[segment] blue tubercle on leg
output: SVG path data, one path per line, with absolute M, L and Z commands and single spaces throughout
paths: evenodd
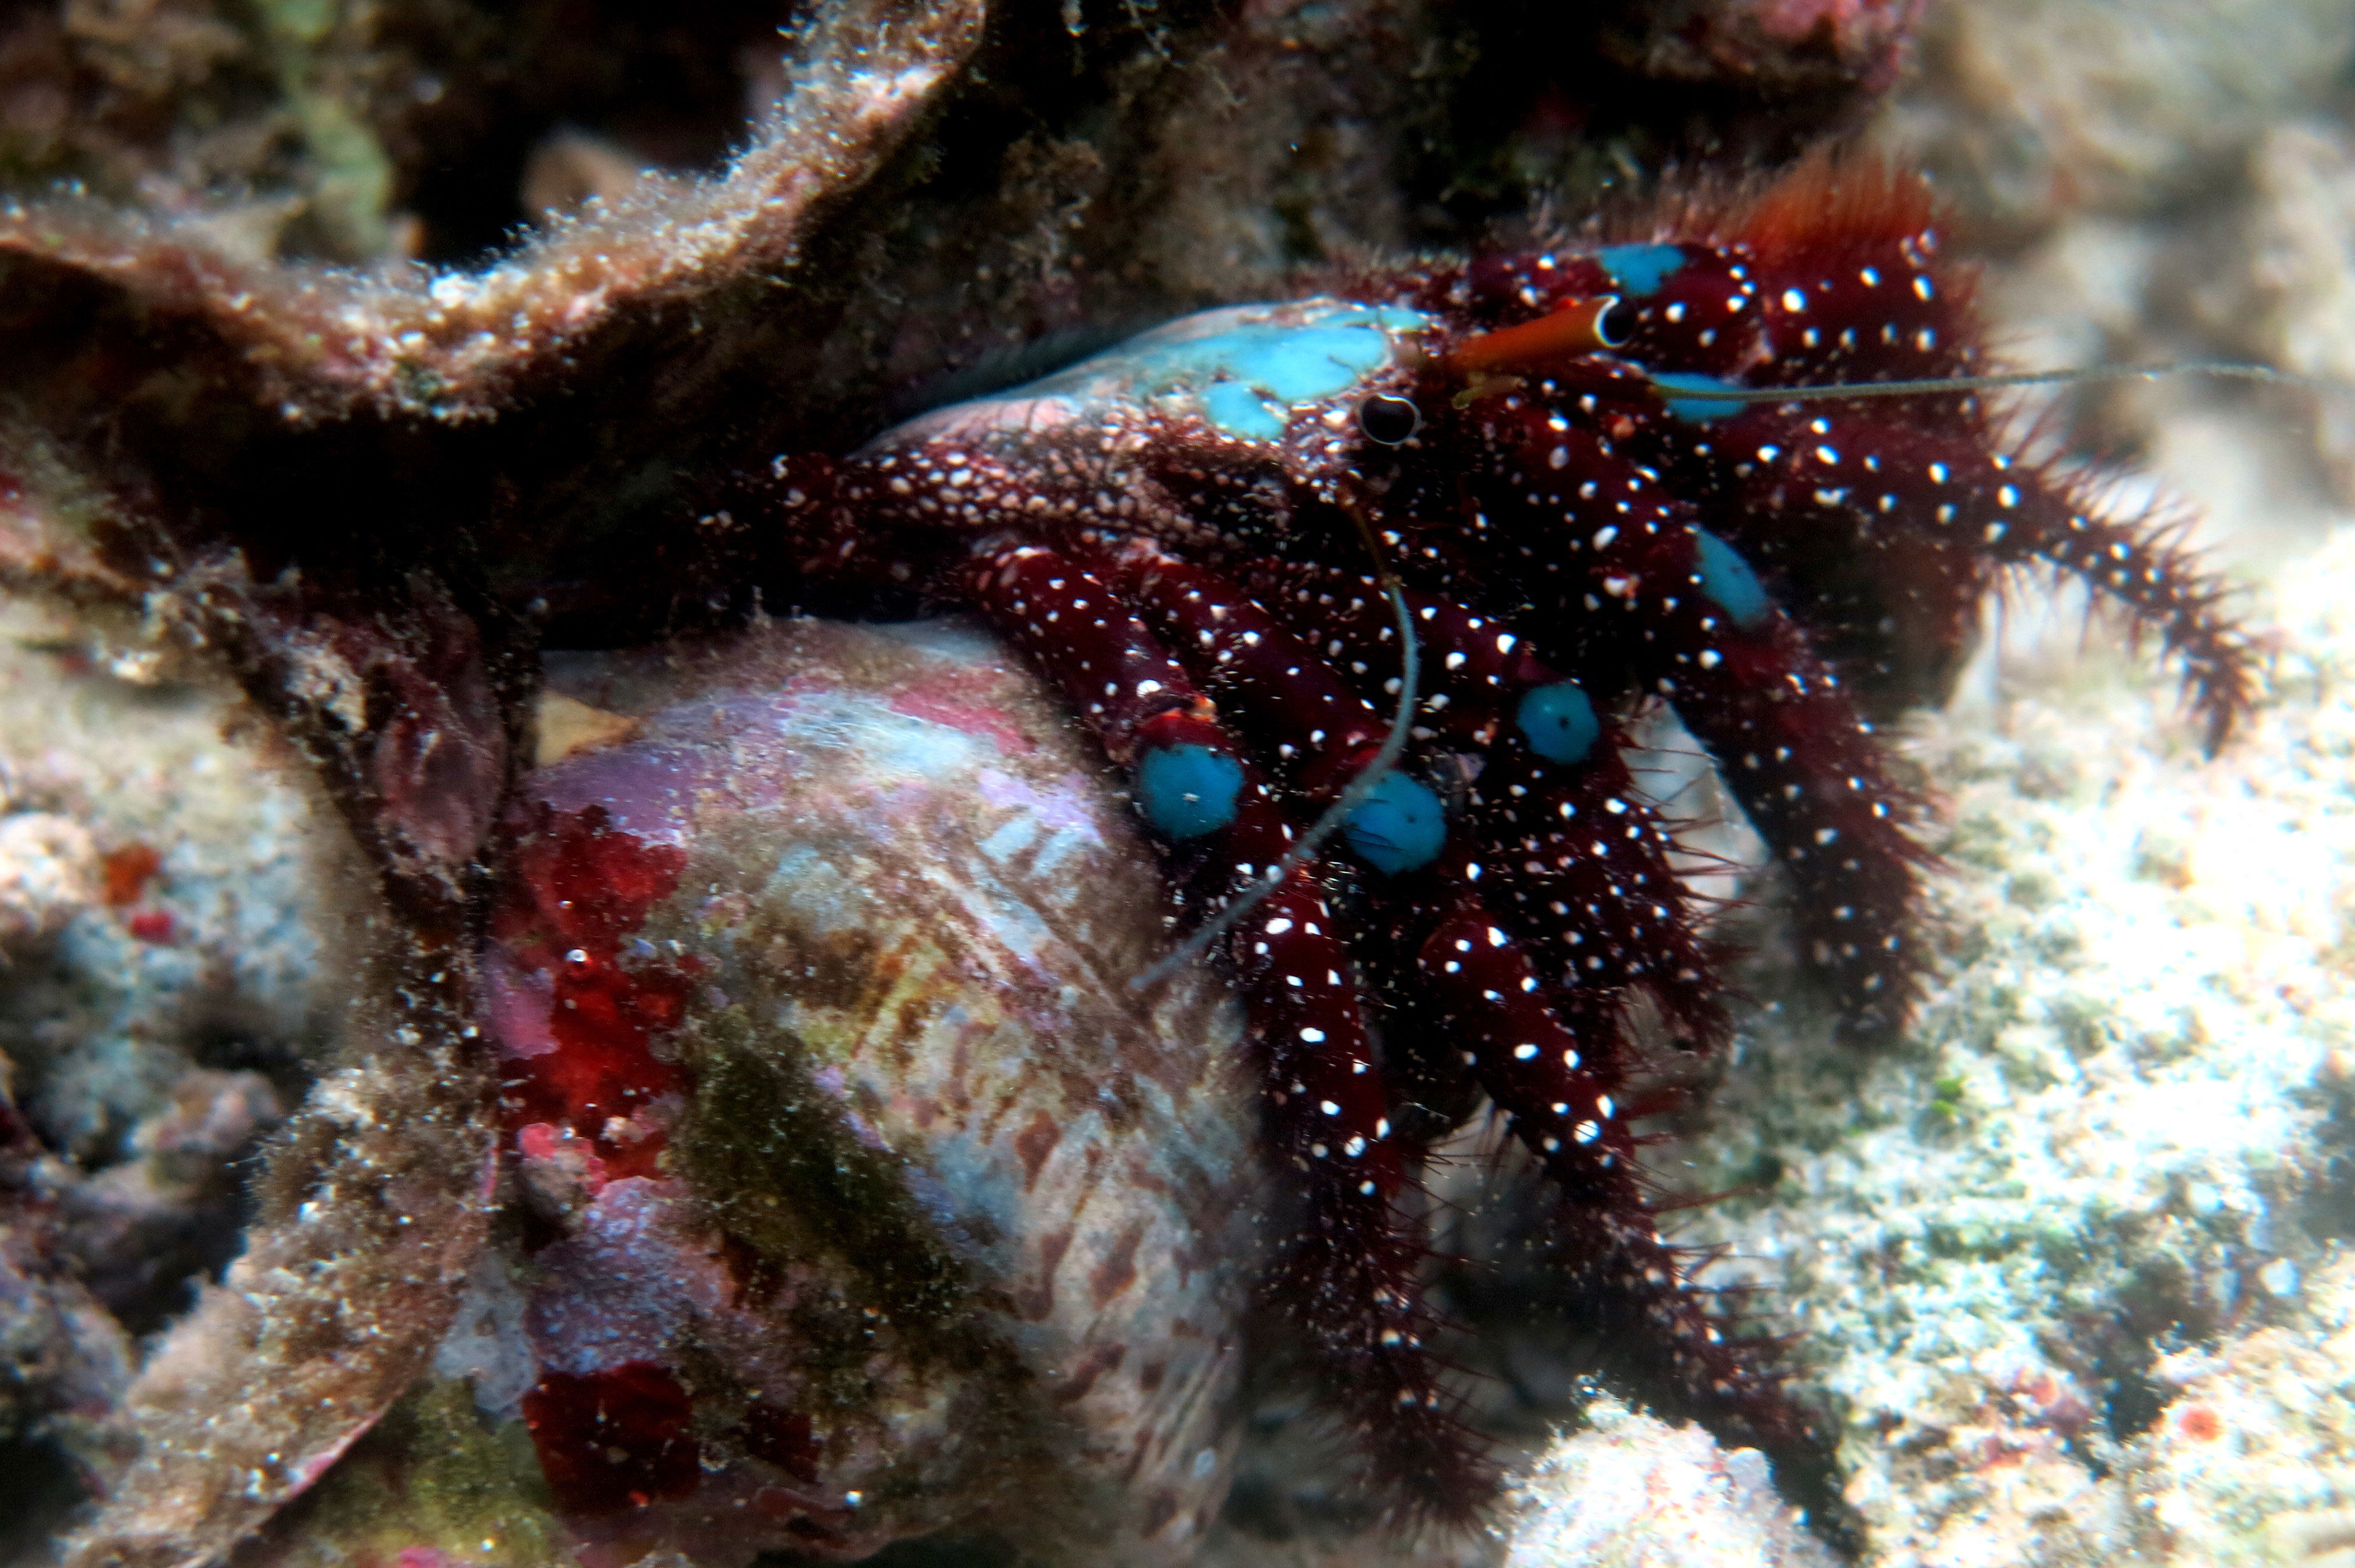
M 1447 837 L 1444 812 L 1438 797 L 1427 787 L 1395 771 L 1385 774 L 1368 796 L 1346 819 L 1343 832 L 1354 852 L 1369 865 L 1388 875 L 1422 868 L 1436 859 Z
M 1157 832 L 1178 841 L 1199 837 L 1225 827 L 1234 821 L 1244 774 L 1240 760 L 1197 743 L 1148 749 L 1135 764 L 1135 796 L 1147 822 Z
M 1550 761 L 1566 764 L 1580 762 L 1588 755 L 1601 734 L 1601 726 L 1590 698 L 1578 683 L 1566 681 L 1530 689 L 1522 698 L 1516 714 L 1517 724 L 1534 752 Z
M 1753 569 L 1734 548 L 1709 530 L 1695 528 L 1700 585 L 1703 593 L 1723 609 L 1742 630 L 1754 630 L 1764 622 L 1773 609 L 1772 601 Z

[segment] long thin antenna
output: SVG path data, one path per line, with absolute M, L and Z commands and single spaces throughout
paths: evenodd
M 2355 392 L 2355 386 L 2254 364 L 2197 361 L 2174 364 L 2086 366 L 2068 369 L 1780 387 L 1713 385 L 1699 379 L 1653 382 L 1673 401 L 1784 402 L 1932 395 L 2014 387 L 2133 379 L 2152 379 L 2181 374 L 2206 375 L 2294 387 L 2320 392 Z
M 1219 915 L 1200 927 L 1166 958 L 1129 982 L 1132 990 L 1144 990 L 1158 984 L 1197 959 L 1311 858 L 1368 797 L 1402 755 L 1411 735 L 1412 715 L 1419 699 L 1420 652 L 1406 599 L 1360 511 L 1349 505 L 1347 510 L 1373 559 L 1378 581 L 1394 613 L 1401 640 L 1401 687 L 1395 714 L 1381 747 L 1342 791 L 1259 884 L 1235 898 Z

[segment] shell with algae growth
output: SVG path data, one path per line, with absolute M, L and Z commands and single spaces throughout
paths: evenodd
M 1183 1562 L 1224 1495 L 1237 1426 L 1238 1313 L 1250 1296 L 1260 1182 L 1236 1011 L 1214 982 L 1191 975 L 1148 994 L 1125 986 L 1165 942 L 1155 871 L 1070 726 L 980 640 L 938 627 L 887 631 L 776 622 L 697 650 L 554 659 L 553 689 L 622 720 L 529 778 L 513 813 L 485 972 L 517 1221 L 485 1259 L 430 1380 L 295 1517 L 282 1520 L 267 1556 L 297 1563 L 350 1551 L 407 1562 L 548 1561 L 620 1565 L 665 1550 L 700 1563 L 740 1563 L 773 1549 L 847 1560 L 926 1533 L 1015 1536 L 1034 1555 L 1084 1539 L 1091 1561 Z

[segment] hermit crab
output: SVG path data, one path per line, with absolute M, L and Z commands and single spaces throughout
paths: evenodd
M 1203 932 L 1246 1001 L 1270 1145 L 1298 1186 L 1270 1287 L 1383 1491 L 1416 1508 L 1460 1520 L 1484 1497 L 1489 1476 L 1438 1376 L 1418 1272 L 1426 1246 L 1401 1209 L 1435 1128 L 1407 1113 L 1401 1084 L 1477 1091 L 1546 1174 L 1564 1284 L 1692 1414 L 1774 1452 L 1806 1440 L 1760 1346 L 1721 1323 L 1658 1228 L 1632 1122 L 1647 1109 L 1630 1019 L 1642 1011 L 1704 1048 L 1729 1033 L 1723 960 L 1675 863 L 1672 828 L 1623 758 L 1638 711 L 1672 709 L 1787 874 L 1795 932 L 1859 1038 L 1902 1022 L 1923 969 L 1920 895 L 1933 860 L 1907 832 L 1923 807 L 1896 779 L 1874 721 L 1941 691 L 2001 573 L 2038 565 L 2080 579 L 2177 658 L 2211 747 L 2254 701 L 2254 663 L 2210 577 L 2145 521 L 2105 513 L 2070 473 L 2025 455 L 1969 379 L 1985 366 L 1966 271 L 1941 260 L 1934 209 L 1914 181 L 1817 159 L 1762 195 L 1600 243 L 1358 271 L 1305 298 L 1189 315 L 1033 383 L 923 415 L 844 457 L 781 455 L 762 490 L 804 578 L 970 611 L 1018 648 L 1100 743 L 1165 853 L 1178 929 Z

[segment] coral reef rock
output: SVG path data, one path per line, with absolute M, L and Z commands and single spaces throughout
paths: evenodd
M 1588 1403 L 1584 1429 L 1561 1439 L 1541 1457 L 1513 1499 L 1519 1509 L 1505 1568 L 1640 1568 L 1667 1563 L 1684 1568 L 1829 1568 L 1837 1560 L 1774 1490 L 1764 1457 L 1753 1449 L 1722 1450 L 1697 1426 L 1674 1427 L 1627 1409 L 1606 1395 Z

